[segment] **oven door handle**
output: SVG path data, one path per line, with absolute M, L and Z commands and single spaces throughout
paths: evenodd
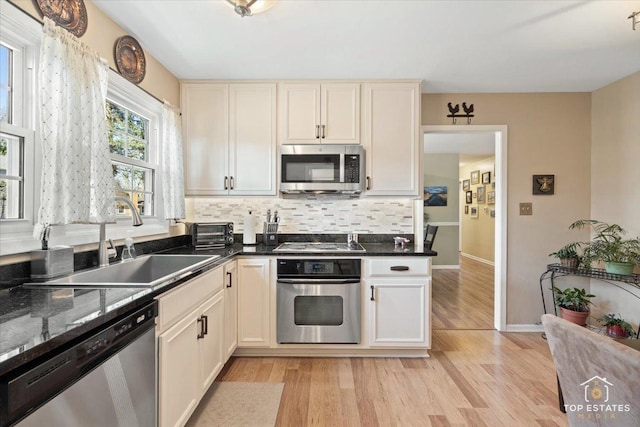
M 362 281 L 356 278 L 357 279 L 278 279 L 277 282 L 279 284 L 309 284 L 313 285 L 320 284 L 348 284 L 359 283 Z

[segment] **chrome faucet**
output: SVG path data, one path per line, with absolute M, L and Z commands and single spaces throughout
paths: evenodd
M 100 228 L 98 252 L 98 263 L 99 267 L 108 266 L 110 258 L 115 258 L 117 255 L 115 248 L 111 239 L 107 239 L 111 248 L 107 248 L 106 229 L 106 223 L 100 223 Z M 132 213 L 132 226 L 139 226 L 143 224 L 142 219 L 137 209 L 129 199 L 122 196 L 116 196 L 115 201 L 123 202 L 128 205 Z

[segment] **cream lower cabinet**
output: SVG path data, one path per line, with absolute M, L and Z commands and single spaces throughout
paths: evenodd
M 202 397 L 223 367 L 224 325 L 224 297 L 222 268 L 217 268 L 159 297 L 158 376 L 159 389 L 158 400 L 160 426 L 183 426 L 195 409 Z
M 225 280 L 224 313 L 224 361 L 228 360 L 237 347 L 238 343 L 238 324 L 237 320 L 238 312 L 238 291 L 237 268 L 237 263 L 235 260 L 224 265 Z
M 367 338 L 369 347 L 424 348 L 430 348 L 431 328 L 430 320 L 431 304 L 431 274 L 430 259 L 426 257 L 389 257 L 391 258 L 371 259 L 365 261 L 365 311 L 367 318 Z
M 271 341 L 270 318 L 270 259 L 249 258 L 237 260 L 238 292 L 238 347 L 269 347 Z
M 416 82 L 381 82 L 363 84 L 363 145 L 366 151 L 366 196 L 419 196 L 419 167 L 422 150 L 422 139 L 420 133 L 420 84 Z

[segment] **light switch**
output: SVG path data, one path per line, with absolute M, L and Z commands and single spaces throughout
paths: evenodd
M 532 203 L 520 203 L 519 206 L 520 211 L 520 215 L 532 215 Z

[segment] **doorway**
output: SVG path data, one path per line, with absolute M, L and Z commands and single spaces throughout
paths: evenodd
M 459 262 L 458 267 L 451 265 L 453 272 L 457 268 L 462 269 L 456 273 L 461 277 L 465 272 L 476 270 L 479 274 L 483 269 L 490 275 L 487 280 L 492 281 L 494 286 L 488 292 L 493 294 L 493 328 L 499 331 L 506 329 L 506 254 L 507 178 L 507 126 L 500 126 L 471 125 L 467 126 L 423 126 L 422 130 L 426 140 L 434 136 L 440 136 L 445 139 L 452 140 L 464 140 L 466 134 L 468 140 L 479 140 L 488 138 L 495 157 L 495 169 L 491 171 L 494 178 L 491 189 L 495 198 L 491 208 L 486 208 L 486 201 L 483 205 L 483 213 L 492 215 L 491 219 L 495 225 L 493 235 L 487 238 L 493 238 L 493 265 L 484 265 L 476 259 L 464 257 Z M 444 227 L 455 225 L 460 226 L 462 215 L 471 215 L 460 210 L 458 221 L 441 221 Z M 424 216 L 420 215 L 416 217 L 416 230 L 423 230 L 426 223 Z M 422 155 L 420 168 L 423 173 L 421 177 L 424 184 L 424 155 Z M 426 219 L 432 224 L 438 224 L 437 217 Z M 465 299 L 472 302 L 478 296 L 467 295 Z M 456 194 L 463 193 L 461 185 Z M 466 279 L 474 276 L 466 274 Z M 476 214 L 479 205 L 475 204 Z M 434 276 L 438 275 L 434 269 Z M 444 298 L 453 298 L 451 295 Z M 483 178 L 479 176 L 480 183 Z M 455 153 L 452 146 L 451 152 Z

